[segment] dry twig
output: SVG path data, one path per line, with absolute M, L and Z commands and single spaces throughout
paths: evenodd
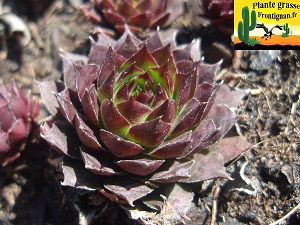
M 270 224 L 271 225 L 278 225 L 282 222 L 287 219 L 298 210 L 300 210 L 300 203 L 295 207 L 288 213 L 283 217 L 280 219 Z

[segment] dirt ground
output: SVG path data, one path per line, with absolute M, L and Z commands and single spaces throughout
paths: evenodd
M 217 77 L 231 86 L 246 90 L 248 94 L 240 104 L 239 113 L 244 117 L 236 124 L 235 131 L 247 138 L 254 146 L 251 150 L 228 165 L 228 171 L 235 180 L 229 181 L 207 181 L 202 184 L 202 191 L 195 193 L 194 206 L 187 215 L 192 219 L 186 223 L 193 225 L 203 224 L 229 225 L 242 224 L 276 224 L 287 225 L 300 224 L 300 51 L 293 50 L 233 51 L 231 37 L 211 27 L 207 21 L 201 19 L 194 21 L 196 8 L 190 7 L 186 16 L 177 21 L 176 26 L 184 27 L 177 41 L 187 42 L 197 37 L 201 37 L 202 51 L 206 61 L 212 63 L 223 59 L 222 69 Z M 51 80 L 60 79 L 62 68 L 61 60 L 59 54 L 63 50 L 87 55 L 90 45 L 89 37 L 93 30 L 93 25 L 81 15 L 77 7 L 81 0 L 58 1 L 46 0 L 2 1 L 2 11 L 0 15 L 0 81 L 8 85 L 13 77 L 24 90 L 29 90 L 38 99 L 39 93 L 34 80 Z M 135 224 L 119 206 L 106 200 L 98 192 L 87 192 L 68 187 L 61 187 L 60 182 L 63 178 L 61 172 L 48 159 L 51 150 L 42 140 L 34 140 L 22 154 L 20 158 L 5 168 L 0 168 L 0 225 L 31 225 L 60 224 L 69 225 L 102 224 Z M 26 47 L 22 43 L 27 39 L 18 32 L 10 33 L 8 24 L 3 21 L 1 15 L 7 9 L 21 18 L 29 30 L 30 39 Z M 41 121 L 48 115 L 42 106 Z

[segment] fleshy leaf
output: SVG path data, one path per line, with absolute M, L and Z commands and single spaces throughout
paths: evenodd
M 192 131 L 190 131 L 168 141 L 166 141 L 160 146 L 149 153 L 149 155 L 160 158 L 175 158 L 181 155 L 185 149 L 187 145 L 191 143 L 193 139 L 192 138 Z
M 156 173 L 149 179 L 151 180 L 160 183 L 171 183 L 175 182 L 184 178 L 189 178 L 191 175 L 191 170 L 194 163 L 194 160 L 190 160 L 192 161 L 183 162 L 179 161 L 174 161 L 173 163 L 169 162 L 168 161 L 169 165 L 166 165 L 168 163 L 165 163 L 166 166 L 166 170 L 162 170 L 164 169 L 164 166 L 161 167 L 162 171 Z
M 133 202 L 145 196 L 153 191 L 154 190 L 145 185 L 127 178 L 118 177 L 118 179 L 110 180 L 106 182 L 105 187 L 106 189 L 115 194 L 119 197 L 127 201 L 129 205 L 134 206 Z
M 9 143 L 8 139 L 9 141 L 9 134 L 7 133 L 5 133 L 0 130 L 0 155 L 10 149 Z
M 150 26 L 151 29 L 155 29 L 161 24 L 162 24 L 166 23 L 170 15 L 170 13 L 166 13 L 164 14 L 158 18 L 155 19 L 157 20 L 154 20 Z
M 121 1 L 117 6 L 116 8 L 119 13 L 127 19 L 125 20 L 127 20 L 138 15 L 138 12 L 132 4 L 131 4 L 127 1 Z
M 247 141 L 244 137 L 240 136 L 235 136 L 233 137 L 227 137 L 222 139 L 211 146 L 209 147 L 209 151 L 221 154 L 225 163 L 236 157 L 243 152 L 244 152 L 250 149 L 253 145 L 248 142 Z
M 194 182 L 198 182 L 211 179 L 219 178 L 223 178 L 230 179 L 230 178 L 226 172 L 224 165 L 223 157 L 219 153 L 215 152 L 206 151 L 202 151 L 194 155 L 194 160 L 195 162 L 190 171 L 191 174 L 189 178 L 181 179 L 180 181 L 188 183 Z
M 120 172 L 118 172 L 116 167 L 113 162 L 113 157 L 108 153 L 104 152 L 100 152 L 90 151 L 90 150 L 83 147 L 81 147 L 81 156 L 84 162 L 85 166 L 85 168 L 96 174 L 101 175 L 109 176 L 118 174 Z
M 137 15 L 136 16 L 131 18 L 128 22 L 128 23 L 132 25 L 137 26 L 144 28 L 146 28 L 150 25 L 149 24 L 153 18 L 154 17 L 153 13 L 149 12 L 147 12 Z
M 89 55 L 89 59 L 88 63 L 91 64 L 102 65 L 103 62 L 108 52 L 108 47 L 100 45 L 100 44 L 95 43 L 95 42 L 92 38 L 91 41 L 91 49 Z
M 191 88 L 192 88 L 192 79 L 194 75 L 194 71 L 187 73 L 179 73 L 175 75 L 175 81 L 176 79 L 175 86 L 174 97 L 175 99 L 178 103 L 178 110 L 180 110 L 185 103 L 189 100 Z
M 189 218 L 186 215 L 191 206 L 193 198 L 193 193 L 191 189 L 191 187 L 186 187 L 188 186 L 181 184 L 175 183 L 168 189 L 171 189 L 170 193 L 167 195 L 167 199 L 168 201 L 182 218 L 187 219 Z
M 77 133 L 79 137 L 79 138 L 83 144 L 93 149 L 100 150 L 104 150 L 97 139 L 97 138 L 94 133 L 91 129 L 82 119 L 78 114 L 75 117 L 75 125 Z
M 56 122 L 52 124 L 45 122 L 45 123 L 41 125 L 40 130 L 41 128 L 41 137 L 47 141 L 50 145 L 50 146 L 54 148 L 58 151 L 64 154 L 74 158 L 80 158 L 79 151 L 79 147 L 81 144 L 79 141 L 79 139 L 75 130 L 72 126 L 65 121 L 56 121 Z
M 245 91 L 231 88 L 227 85 L 225 85 L 223 84 L 217 92 L 217 94 L 214 103 L 216 105 L 221 105 L 221 104 L 225 105 L 230 108 L 236 109 L 244 96 L 245 96 L 246 92 Z
M 164 160 L 160 160 L 154 159 L 154 160 L 143 158 L 145 159 L 140 158 L 142 159 L 121 160 L 117 161 L 117 165 L 120 167 L 124 170 L 130 173 L 142 176 L 145 176 L 157 170 L 164 162 Z
M 233 112 L 226 106 L 215 106 L 213 107 L 212 107 L 207 116 L 206 119 L 212 119 L 217 127 L 220 127 L 220 129 L 213 139 L 212 141 L 214 142 L 218 140 L 224 136 L 230 129 L 234 124 L 236 122 L 240 119 L 240 116 L 237 115 Z
M 107 78 L 100 86 L 98 89 L 98 98 L 101 104 L 105 99 L 111 100 L 113 96 L 114 88 L 114 84 L 116 76 L 116 72 L 115 71 L 111 71 L 113 72 Z
M 76 93 L 75 74 L 75 65 L 81 65 L 85 62 L 87 61 L 86 56 L 80 55 L 75 54 L 67 52 L 64 52 L 62 56 L 63 63 L 64 83 L 67 88 L 68 88 L 72 95 Z M 56 91 L 54 92 L 58 92 L 60 91 Z
M 128 100 L 130 96 L 129 95 L 129 85 L 128 83 L 124 83 L 115 93 L 114 103 L 117 104 L 124 101 Z
M 0 128 L 5 131 L 7 132 L 15 121 L 16 121 L 16 119 L 14 115 L 9 106 L 9 104 L 6 104 L 0 108 Z
M 106 8 L 113 10 L 115 6 L 114 5 L 113 1 L 111 0 L 101 0 L 103 1 L 96 0 L 95 3 L 96 3 L 96 7 L 99 8 L 101 7 Z
M 178 158 L 184 158 L 188 156 L 190 156 L 204 149 L 210 145 L 213 138 L 219 130 L 215 125 L 213 121 L 214 120 L 206 120 L 208 121 L 203 121 L 193 132 L 191 137 L 193 141 L 185 148 L 184 153 Z
M 130 125 L 128 121 L 119 113 L 117 109 L 111 101 L 107 100 L 106 100 L 102 103 L 101 108 L 101 115 L 105 128 L 110 131 L 118 135 L 123 136 L 127 133 L 130 127 Z
M 133 63 L 131 65 L 121 72 L 118 78 L 118 83 L 119 84 L 115 85 L 115 91 L 120 87 L 127 82 L 128 84 L 134 78 L 140 75 L 144 74 L 144 72 L 143 70 L 139 68 Z
M 103 184 L 103 177 L 95 174 L 85 168 L 83 162 L 78 160 L 70 159 L 64 159 L 62 167 L 64 176 L 64 180 L 62 183 L 63 186 L 69 186 L 85 190 L 95 190 L 101 188 Z
M 146 83 L 143 91 L 141 91 L 137 97 L 135 99 L 141 103 L 148 105 L 151 101 L 154 98 L 153 93 L 151 89 L 148 84 L 149 83 Z
M 125 157 L 135 155 L 139 153 L 144 149 L 139 145 L 130 141 L 128 141 L 116 135 L 105 130 L 101 129 L 100 131 L 100 135 L 101 139 L 105 145 L 115 156 L 120 157 Z
M 147 10 L 152 11 L 153 5 L 152 1 L 146 0 L 141 0 L 136 7 L 136 9 L 142 12 L 147 11 Z
M 132 56 L 136 51 L 137 53 L 137 46 L 139 46 L 142 41 L 136 36 L 130 30 L 127 25 L 125 28 L 125 33 L 124 31 L 120 39 L 114 44 L 113 45 L 113 49 L 119 53 L 119 49 L 126 49 L 131 52 L 133 53 L 129 56 Z M 127 59 L 129 59 L 121 54 L 119 55 L 121 55 Z M 127 47 L 122 47 L 123 45 Z M 121 52 L 123 52 L 122 50 Z M 125 52 L 127 52 L 126 50 Z M 132 49 L 129 49 L 130 48 Z
M 193 98 L 185 105 L 180 113 L 176 119 L 174 131 L 173 129 L 172 134 L 173 135 L 179 134 L 189 129 L 191 129 L 199 122 L 203 112 L 206 104 L 205 103 L 201 103 L 197 100 Z
M 116 52 L 122 56 L 126 59 L 129 59 L 132 55 L 138 51 L 138 49 L 136 45 L 133 40 L 132 36 L 128 34 L 125 40 L 123 41 L 121 46 L 115 46 L 116 50 Z M 120 43 L 118 41 L 116 45 Z
M 66 89 L 61 92 L 56 94 L 57 101 L 59 104 L 59 109 L 61 113 L 70 124 L 73 124 L 73 122 L 76 112 L 76 110 L 70 98 L 70 95 L 68 89 Z
M 125 19 L 124 18 L 113 11 L 111 10 L 102 10 L 102 12 L 106 20 L 112 25 L 119 24 L 123 24 L 125 23 Z
M 109 47 L 108 53 L 107 54 L 100 69 L 100 74 L 98 80 L 98 84 L 102 84 L 103 81 L 106 80 L 109 75 L 111 75 L 112 71 L 117 69 L 118 68 L 124 63 L 125 59 L 120 55 L 113 51 L 112 47 Z
M 168 96 L 166 92 L 163 87 L 159 84 L 157 87 L 154 97 L 154 99 L 152 103 L 151 107 L 155 107 L 161 103 L 168 99 Z
M 155 68 L 150 68 L 149 67 L 148 72 L 153 80 L 156 84 L 161 84 L 167 92 L 169 96 L 171 96 L 173 95 L 174 87 L 173 81 L 169 70 L 168 63 L 167 63 L 163 65 L 163 66 Z
M 50 81 L 42 82 L 36 81 L 38 87 L 41 94 L 42 99 L 43 99 L 47 109 L 54 117 L 57 113 L 57 109 L 59 106 L 59 105 L 56 98 L 55 93 L 61 92 L 64 88 L 64 87 L 63 83 L 59 82 Z
M 161 40 L 158 32 L 155 32 L 155 34 L 150 36 L 146 41 L 147 42 L 147 46 L 149 51 L 152 52 L 163 47 L 163 44 Z M 150 2 L 152 1 L 145 0 L 144 1 Z
M 203 102 L 207 102 L 212 95 L 215 89 L 216 89 L 215 86 L 206 82 L 199 84 L 198 87 L 196 89 L 194 96 L 198 101 Z
M 132 123 L 137 124 L 145 121 L 146 118 L 152 110 L 146 105 L 141 103 L 137 101 L 132 97 L 130 97 L 129 100 L 123 102 L 117 105 L 118 110 L 126 119 Z
M 176 72 L 176 67 L 174 62 L 172 53 L 171 52 L 171 45 L 170 43 L 165 46 L 151 53 L 153 57 L 154 57 L 156 61 L 159 66 L 163 66 L 163 65 L 167 64 L 171 75 L 174 75 L 177 71 Z
M 143 123 L 132 126 L 126 136 L 128 139 L 143 146 L 149 147 L 153 147 L 158 145 L 165 138 L 169 131 L 171 127 L 171 125 L 162 121 L 160 117 L 156 119 Z
M 29 130 L 28 128 L 22 119 L 17 119 L 12 125 L 10 129 L 9 134 L 10 145 L 17 144 L 18 144 L 26 138 L 29 132 Z
M 200 83 L 208 82 L 209 83 L 214 83 L 215 77 L 216 74 L 220 67 L 221 63 L 221 62 L 215 64 L 209 65 L 211 64 L 206 64 L 202 62 L 200 65 L 198 72 L 199 82 Z
M 156 67 L 157 65 L 154 58 L 152 56 L 148 50 L 147 45 L 148 44 L 144 44 L 144 45 L 141 50 L 140 50 L 134 55 L 129 59 L 127 61 L 122 67 L 122 69 L 124 69 L 128 67 L 133 63 L 135 63 L 136 66 L 144 70 L 148 70 L 147 69 L 152 67 Z
M 159 117 L 161 117 L 162 121 L 166 122 L 167 123 L 171 123 L 173 120 L 175 114 L 176 106 L 174 100 L 167 99 L 164 103 L 159 106 L 154 110 L 151 112 L 147 118 L 147 122 L 148 121 L 155 119 Z
M 83 96 L 85 92 L 85 88 L 91 86 L 96 80 L 98 76 L 99 71 L 99 67 L 96 65 L 92 65 L 94 64 L 90 65 L 76 65 L 75 68 L 75 80 L 78 97 L 81 102 L 82 102 Z
M 88 118 L 94 125 L 99 125 L 98 112 L 99 114 L 99 106 L 98 104 L 95 86 L 94 84 L 87 88 L 85 89 L 85 93 L 83 97 L 83 102 L 86 104 L 82 104 L 82 106 L 84 113 Z
M 19 97 L 14 97 L 12 96 L 10 100 L 10 108 L 17 119 L 23 119 L 25 122 L 28 118 L 29 114 L 29 110 L 27 102 L 23 102 L 25 101 L 21 98 Z
M 174 58 L 176 62 L 183 61 L 181 60 L 187 61 L 191 61 L 192 59 L 191 55 L 191 51 L 192 43 L 188 45 L 181 49 L 177 49 L 173 51 Z

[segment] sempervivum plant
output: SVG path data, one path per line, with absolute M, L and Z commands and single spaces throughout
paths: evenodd
M 204 11 L 204 15 L 212 21 L 213 25 L 225 33 L 232 34 L 233 32 L 234 2 L 233 0 L 201 0 Z
M 110 26 L 117 30 L 121 35 L 125 30 L 126 24 L 133 33 L 138 33 L 144 30 L 149 29 L 156 30 L 158 26 L 161 27 L 165 27 L 169 25 L 172 21 L 182 13 L 183 9 L 183 2 L 185 1 L 179 0 L 92 0 L 93 4 L 87 4 L 82 7 L 82 11 L 86 17 L 87 17 L 93 22 L 100 25 L 105 25 Z
M 235 108 L 244 93 L 230 91 L 228 87 L 214 83 L 214 75 L 220 64 L 206 65 L 200 59 L 198 41 L 179 49 L 173 41 L 163 43 L 158 32 L 145 41 L 141 41 L 128 31 L 117 42 L 102 34 L 96 42 L 92 41 L 92 47 L 88 58 L 68 53 L 64 53 L 64 82 L 38 82 L 43 100 L 54 117 L 41 126 L 41 135 L 55 149 L 66 156 L 64 169 L 65 177 L 64 184 L 89 188 L 101 189 L 101 193 L 115 201 L 133 206 L 133 202 L 144 197 L 156 189 L 168 187 L 168 194 L 158 191 L 158 194 L 164 193 L 169 199 L 183 217 L 187 209 L 182 205 L 190 204 L 191 193 L 181 186 L 187 183 L 196 182 L 219 177 L 228 178 L 223 164 L 251 146 L 243 139 L 239 137 L 226 138 L 212 145 L 222 137 L 239 118 L 230 108 Z M 176 201 L 176 194 L 179 194 L 180 201 Z
M 6 88 L 3 84 L 0 84 L 0 165 L 4 165 L 14 160 L 19 157 L 21 151 L 24 150 L 27 140 L 28 136 L 30 133 L 34 123 L 38 116 L 39 112 L 39 104 L 33 100 L 31 95 L 25 95 L 17 86 L 13 80 L 11 89 Z

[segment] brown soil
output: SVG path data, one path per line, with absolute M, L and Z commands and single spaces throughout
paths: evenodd
M 185 43 L 196 37 L 202 37 L 202 48 L 206 61 L 215 62 L 223 58 L 223 69 L 217 77 L 230 85 L 247 91 L 249 95 L 241 102 L 239 113 L 245 118 L 236 125 L 236 130 L 256 146 L 228 166 L 228 171 L 234 179 L 233 181 L 211 181 L 202 183 L 202 191 L 195 194 L 195 204 L 188 215 L 191 219 L 187 224 L 217 224 L 221 225 L 232 224 L 269 224 L 283 217 L 300 204 L 300 81 L 300 51 L 232 51 L 231 37 L 219 31 L 202 19 L 196 20 L 197 10 L 193 6 L 188 14 L 177 21 L 177 26 L 186 26 L 179 39 Z M 0 168 L 0 224 L 9 225 L 42 225 L 51 224 L 55 225 L 98 224 L 134 224 L 119 206 L 106 200 L 98 192 L 87 192 L 68 187 L 61 187 L 60 182 L 62 178 L 61 172 L 50 159 L 50 149 L 44 142 L 36 140 L 30 143 L 19 159 L 5 168 Z M 33 80 L 49 80 L 60 79 L 62 68 L 59 54 L 61 49 L 77 53 L 87 54 L 89 47 L 89 35 L 93 30 L 92 24 L 74 7 L 80 0 L 60 1 L 42 0 L 38 3 L 34 0 L 27 0 L 22 4 L 16 0 L 9 0 L 10 5 L 14 12 L 23 19 L 30 30 L 32 38 L 29 44 L 24 48 L 19 45 L 15 37 L 7 34 L 0 36 L 0 81 L 9 85 L 10 78 L 14 78 L 23 89 L 32 91 L 33 95 L 39 99 L 39 93 Z M 300 209 L 279 224 L 291 225 L 300 223 Z M 42 119 L 48 114 L 44 108 L 40 118 Z

